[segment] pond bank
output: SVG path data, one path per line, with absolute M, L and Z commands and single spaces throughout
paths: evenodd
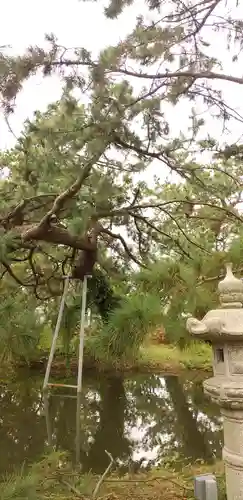
M 78 470 L 73 470 L 65 460 L 61 453 L 53 453 L 39 463 L 31 466 L 25 473 L 14 474 L 10 480 L 1 481 L 1 498 L 10 500 L 19 496 L 36 500 L 41 497 L 46 498 L 50 495 L 53 500 L 67 499 L 74 500 L 78 498 L 94 500 L 96 498 L 110 500 L 142 499 L 153 500 L 160 497 L 165 500 L 186 499 L 193 499 L 193 479 L 196 474 L 211 473 L 216 475 L 219 488 L 219 500 L 224 499 L 224 473 L 222 461 L 218 461 L 211 465 L 196 464 L 184 467 L 179 473 L 174 471 L 172 466 L 162 467 L 146 472 L 142 472 L 135 474 L 127 474 L 121 477 L 115 473 L 104 475 L 83 474 Z
M 85 351 L 84 355 L 84 371 L 93 371 L 107 373 L 107 372 L 134 373 L 148 373 L 171 374 L 177 375 L 183 371 L 191 370 L 208 372 L 212 372 L 212 351 L 209 345 L 201 343 L 193 343 L 185 349 L 181 351 L 178 347 L 171 345 L 156 345 L 152 344 L 144 346 L 140 349 L 139 357 L 132 361 L 121 361 L 96 358 Z M 64 374 L 67 369 L 67 363 L 64 355 L 57 351 L 52 367 L 52 375 L 58 377 Z M 39 356 L 35 359 L 29 362 L 29 367 L 37 370 L 41 372 L 45 371 L 47 361 L 49 353 L 46 351 L 40 351 Z M 76 356 L 71 356 L 68 365 L 69 372 L 73 374 L 76 373 L 78 361 Z M 24 361 L 20 366 L 26 364 Z

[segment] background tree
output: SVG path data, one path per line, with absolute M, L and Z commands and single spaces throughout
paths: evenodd
M 39 47 L 30 47 L 24 56 L 12 58 L 5 52 L 2 56 L 2 83 L 1 87 L 3 102 L 7 113 L 13 109 L 14 99 L 25 79 L 42 67 L 45 76 L 57 70 L 64 81 L 63 100 L 56 114 L 56 105 L 50 107 L 43 120 L 38 112 L 34 125 L 29 124 L 18 146 L 23 159 L 20 177 L 30 184 L 34 193 L 36 183 L 43 188 L 43 174 L 46 182 L 53 178 L 57 163 L 65 163 L 65 172 L 68 179 L 47 192 L 38 193 L 37 206 L 40 194 L 47 196 L 49 204 L 43 206 L 42 218 L 38 217 L 38 223 L 22 234 L 25 244 L 32 240 L 84 248 L 88 242 L 72 238 L 72 228 L 57 228 L 52 222 L 52 215 L 58 217 L 92 174 L 92 186 L 97 162 L 104 168 L 109 168 L 109 179 L 103 182 L 103 194 L 112 182 L 111 167 L 124 173 L 121 167 L 125 159 L 130 166 L 130 173 L 141 172 L 153 160 L 195 185 L 200 183 L 208 190 L 209 180 L 198 178 L 198 170 L 194 163 L 187 158 L 199 147 L 195 142 L 203 120 L 197 118 L 197 106 L 203 102 L 210 107 L 210 112 L 217 110 L 225 121 L 232 116 L 223 100 L 219 98 L 219 92 L 210 86 L 212 81 L 224 80 L 241 85 L 243 79 L 217 72 L 221 62 L 211 54 L 208 27 L 215 21 L 213 29 L 219 31 L 222 40 L 228 40 L 225 49 L 231 50 L 229 39 L 235 44 L 233 59 L 237 61 L 237 51 L 241 43 L 241 22 L 231 16 L 220 0 L 193 3 L 188 0 L 184 5 L 176 0 L 170 2 L 147 2 L 132 33 L 116 46 L 104 48 L 95 62 L 86 48 L 71 50 L 60 46 L 54 35 L 46 35 L 51 48 L 46 51 Z M 162 108 L 162 103 L 176 104 L 184 98 L 191 100 L 199 99 L 193 105 L 190 130 L 176 138 L 171 136 L 169 120 Z M 113 208 L 113 226 L 114 222 L 114 206 L 119 209 L 117 222 L 121 225 L 121 215 L 133 220 L 138 225 L 140 219 L 134 217 L 138 203 L 144 200 L 145 193 L 138 191 L 135 195 L 135 202 L 124 198 L 124 192 L 117 194 Z M 124 8 L 133 2 L 111 2 L 107 4 L 105 15 L 111 18 L 118 16 Z M 76 103 L 71 92 L 77 88 L 86 91 L 89 103 L 86 108 Z M 86 217 L 82 209 L 82 231 L 99 218 L 97 214 L 88 213 Z M 218 149 L 215 139 L 209 139 L 199 146 L 205 150 Z M 132 179 L 124 179 L 120 180 L 127 193 L 131 187 Z M 106 227 L 102 237 L 114 238 Z M 134 71 L 127 70 L 127 63 L 134 64 Z M 22 208 L 18 208 L 17 217 L 23 218 Z M 115 240 L 125 247 L 120 234 Z M 16 212 L 11 218 L 11 224 L 15 226 Z M 26 202 L 32 210 L 34 199 Z M 127 211 L 132 202 L 133 215 Z M 66 147 L 68 130 L 70 146 Z M 23 192 L 18 190 L 22 203 Z M 116 152 L 116 161 L 110 154 Z M 119 76 L 114 84 L 114 75 Z M 73 184 L 68 178 L 71 173 Z M 134 85 L 137 80 L 143 84 Z M 148 11 L 151 18 L 147 22 Z M 129 247 L 124 248 L 129 255 Z M 117 160 L 118 150 L 121 158 Z M 172 240 L 172 244 L 176 245 L 177 241 Z M 6 157 L 3 164 L 8 164 Z M 18 175 L 15 182 L 19 182 Z M 143 205 L 142 216 L 145 210 Z
M 170 2 L 147 1 L 132 32 L 116 45 L 103 48 L 95 60 L 87 48 L 65 49 L 52 34 L 45 36 L 50 48 L 29 47 L 24 55 L 14 57 L 3 49 L 1 56 L 0 90 L 7 121 L 14 110 L 14 101 L 26 79 L 41 69 L 44 76 L 58 73 L 63 83 L 63 95 L 59 102 L 50 105 L 45 113 L 36 112 L 34 120 L 26 122 L 23 132 L 12 149 L 1 154 L 1 167 L 9 167 L 9 176 L 1 179 L 0 190 L 1 264 L 3 280 L 8 275 L 22 287 L 34 291 L 37 301 L 50 299 L 52 306 L 62 289 L 62 274 L 66 274 L 77 252 L 95 252 L 98 240 L 98 265 L 109 273 L 120 268 L 120 278 L 135 268 L 149 268 L 152 262 L 162 260 L 160 275 L 163 279 L 164 301 L 173 318 L 182 318 L 182 309 L 187 312 L 198 307 L 202 313 L 206 307 L 204 292 L 177 303 L 171 298 L 200 283 L 201 277 L 211 278 L 211 265 L 220 274 L 226 253 L 237 254 L 241 245 L 241 216 L 240 211 L 242 175 L 239 162 L 241 147 L 232 145 L 225 148 L 205 131 L 202 111 L 222 120 L 223 130 L 231 118 L 242 122 L 242 115 L 232 109 L 221 93 L 219 82 L 224 81 L 236 86 L 243 84 L 243 78 L 223 73 L 221 61 L 212 53 L 211 34 L 216 31 L 235 63 L 242 44 L 242 22 L 237 19 L 239 5 L 235 2 L 235 14 L 228 11 L 222 0 L 209 0 L 197 2 L 174 0 Z M 175 116 L 184 100 L 187 105 L 189 124 L 180 134 L 174 135 L 170 116 L 172 108 Z M 109 1 L 104 14 L 114 19 L 133 2 Z M 160 174 L 149 187 L 140 177 L 156 166 Z M 198 164 L 199 152 L 219 153 L 207 166 Z M 76 97 L 78 89 L 86 97 L 82 104 Z M 233 227 L 234 247 L 227 234 Z M 113 326 L 117 332 L 117 318 L 113 316 Z M 215 300 L 212 292 L 209 300 Z

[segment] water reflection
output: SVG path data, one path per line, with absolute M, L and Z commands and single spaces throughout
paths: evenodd
M 76 414 L 76 438 L 75 442 L 76 458 L 76 465 L 80 464 L 81 460 L 80 454 L 81 450 L 81 424 L 82 406 L 81 408 L 82 397 L 81 393 L 78 393 L 77 395 Z
M 0 454 L 0 474 L 14 466 L 22 464 L 23 460 L 33 461 L 39 458 L 50 446 L 56 449 L 67 450 L 75 460 L 81 461 L 84 471 L 92 470 L 98 473 L 103 472 L 109 461 L 105 449 L 109 452 L 120 466 L 121 471 L 128 467 L 134 470 L 140 466 L 158 464 L 174 454 L 180 462 L 203 459 L 209 462 L 216 456 L 221 456 L 222 439 L 221 420 L 218 408 L 204 397 L 201 383 L 171 376 L 163 377 L 156 375 L 142 375 L 123 380 L 120 376 L 106 377 L 95 379 L 84 379 L 82 395 L 78 401 L 72 391 L 64 393 L 53 391 L 49 399 L 43 398 L 41 393 L 42 379 L 31 379 L 28 375 L 19 380 L 10 387 L 2 386 L 0 391 L 1 403 L 0 430 L 1 449 L 5 452 Z
M 76 430 L 75 443 L 76 461 L 76 465 L 80 464 L 81 440 L 81 424 L 80 419 L 82 410 L 81 403 L 82 397 L 80 393 L 77 394 L 77 396 L 69 395 L 57 394 L 51 395 L 44 391 L 43 398 L 44 412 L 46 423 L 47 435 L 48 445 L 50 449 L 54 449 L 55 447 L 53 440 L 52 421 L 50 412 L 49 408 L 50 402 L 50 398 L 59 397 L 61 400 L 67 397 L 70 398 L 76 398 L 77 402 L 76 403 Z
M 45 392 L 44 391 L 43 397 L 44 411 L 46 422 L 48 444 L 51 449 L 53 446 L 52 434 L 51 421 L 49 410 L 49 398 L 47 393 Z

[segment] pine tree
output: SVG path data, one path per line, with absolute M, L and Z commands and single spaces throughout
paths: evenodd
M 222 145 L 205 131 L 205 116 L 214 115 L 225 128 L 231 119 L 243 120 L 220 92 L 220 81 L 228 82 L 234 88 L 243 84 L 243 78 L 223 73 L 219 54 L 214 54 L 210 34 L 217 33 L 223 53 L 230 55 L 236 63 L 242 44 L 242 21 L 237 18 L 241 6 L 233 2 L 237 16 L 230 15 L 222 0 L 210 0 L 206 2 L 147 0 L 132 32 L 116 45 L 101 49 L 97 59 L 93 60 L 88 47 L 66 50 L 53 34 L 46 36 L 47 47 L 28 47 L 24 55 L 12 56 L 4 47 L 0 56 L 0 93 L 6 119 L 15 111 L 15 99 L 23 84 L 30 76 L 41 70 L 44 78 L 58 72 L 63 83 L 63 94 L 59 101 L 51 104 L 43 114 L 37 110 L 32 121 L 27 121 L 13 149 L 1 153 L 0 164 L 9 168 L 9 177 L 0 179 L 0 270 L 2 279 L 6 278 L 33 297 L 34 303 L 48 311 L 62 292 L 62 275 L 69 272 L 74 253 L 97 251 L 98 266 L 129 281 L 132 289 L 137 287 L 130 275 L 135 270 L 161 266 L 163 277 L 163 300 L 175 325 L 185 312 L 196 310 L 201 314 L 214 300 L 214 292 L 197 284 L 213 282 L 222 271 L 223 260 L 230 257 L 239 269 L 242 242 L 241 189 L 241 144 Z M 170 115 L 177 116 L 180 104 L 186 101 L 191 125 L 175 137 L 172 132 Z M 133 4 L 132 0 L 108 0 L 104 15 L 113 20 Z M 153 161 L 168 177 L 165 182 L 155 177 L 152 187 L 137 179 L 140 174 L 149 173 Z M 99 300 L 99 308 L 105 318 L 108 306 L 119 302 L 104 282 L 105 294 Z M 195 153 L 210 152 L 210 164 L 195 162 Z M 87 104 L 81 104 L 74 96 L 77 89 L 83 93 L 87 92 Z M 175 300 L 178 296 L 185 297 L 185 290 L 197 290 L 187 301 Z M 119 306 L 116 311 L 124 331 L 122 310 Z M 123 306 L 132 314 L 130 301 Z M 157 287 L 152 270 L 149 279 Z M 119 330 L 113 315 L 115 336 Z M 175 331 L 175 326 L 167 324 L 167 330 Z M 134 311 L 139 309 L 134 295 Z M 158 318 L 155 306 L 154 317 Z

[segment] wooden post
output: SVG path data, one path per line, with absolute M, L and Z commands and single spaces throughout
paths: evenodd
M 68 291 L 69 281 L 69 276 L 67 276 L 65 280 L 65 283 L 62 297 L 58 316 L 56 325 L 55 330 L 53 335 L 52 344 L 48 361 L 43 385 L 43 390 L 47 390 L 46 389 L 48 385 L 51 367 L 55 351 L 56 344 L 61 324 L 65 302 L 66 296 Z
M 81 393 L 82 387 L 82 381 L 83 359 L 84 340 L 85 322 L 86 301 L 87 297 L 87 282 L 88 276 L 86 275 L 85 274 L 83 282 L 82 295 L 82 303 L 81 312 L 80 327 L 79 344 L 79 348 L 78 369 L 78 376 L 77 389 L 77 393 Z

